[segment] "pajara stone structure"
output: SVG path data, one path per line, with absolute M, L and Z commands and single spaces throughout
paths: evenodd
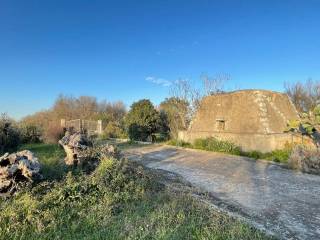
M 71 134 L 71 133 L 67 131 L 64 137 L 60 140 L 59 139 L 59 144 L 63 147 L 66 153 L 65 161 L 66 165 L 81 165 L 87 158 L 87 150 L 92 147 L 92 143 L 85 134 L 77 133 Z
M 0 195 L 9 195 L 13 193 L 17 189 L 17 185 L 21 182 L 32 182 L 33 180 L 41 178 L 40 169 L 40 164 L 38 160 L 33 153 L 27 150 L 19 152 L 10 154 L 7 153 L 0 158 Z
M 263 152 L 268 152 L 277 149 L 283 148 L 286 144 L 297 143 L 313 143 L 309 139 L 298 134 L 289 133 L 285 133 L 288 121 L 300 118 L 294 106 L 286 94 L 271 91 L 261 90 L 243 90 L 233 92 L 214 95 L 206 97 L 202 100 L 199 109 L 188 130 L 179 133 L 179 138 L 185 141 L 193 142 L 197 138 L 215 137 L 219 139 L 233 142 L 242 147 L 243 150 L 248 151 L 257 150 Z

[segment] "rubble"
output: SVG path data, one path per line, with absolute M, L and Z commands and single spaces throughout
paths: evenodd
M 4 195 L 13 193 L 16 189 L 19 182 L 32 182 L 33 180 L 41 178 L 40 169 L 40 164 L 38 160 L 31 151 L 26 150 L 11 154 L 7 153 L 0 157 L 0 195 Z

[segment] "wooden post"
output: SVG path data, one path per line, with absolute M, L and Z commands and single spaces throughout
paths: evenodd
M 98 120 L 97 123 L 97 132 L 99 135 L 102 134 L 103 130 L 102 125 L 102 120 Z
M 61 126 L 62 128 L 66 128 L 66 120 L 65 119 L 61 119 Z

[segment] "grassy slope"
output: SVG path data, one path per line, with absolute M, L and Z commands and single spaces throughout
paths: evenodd
M 169 192 L 163 185 L 158 183 L 156 177 L 145 172 L 142 167 L 130 162 L 107 159 L 103 160 L 98 168 L 90 175 L 73 172 L 68 173 L 61 161 L 63 151 L 54 145 L 45 145 L 29 145 L 23 147 L 35 152 L 43 165 L 44 175 L 48 180 L 28 189 L 9 200 L 0 200 L 0 239 L 268 239 L 262 233 L 222 213 L 213 210 L 186 194 Z

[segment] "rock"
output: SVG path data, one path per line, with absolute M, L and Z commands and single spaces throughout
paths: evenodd
M 87 137 L 85 134 L 77 133 L 71 134 L 67 131 L 66 134 L 60 141 L 59 139 L 59 144 L 63 147 L 65 151 L 67 156 L 66 155 L 65 161 L 66 165 L 81 165 L 83 162 L 87 157 L 87 150 L 92 147 L 92 143 Z
M 13 193 L 16 189 L 18 182 L 31 182 L 36 179 L 41 178 L 40 171 L 40 164 L 38 160 L 33 153 L 27 150 L 19 152 L 10 154 L 7 153 L 0 157 L 0 193 L 1 195 Z
M 106 157 L 112 157 L 116 159 L 119 159 L 120 157 L 120 152 L 118 148 L 113 145 L 107 144 L 103 146 L 100 150 L 102 154 Z

